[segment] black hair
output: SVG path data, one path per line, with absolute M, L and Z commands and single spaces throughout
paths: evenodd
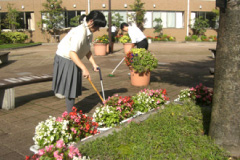
M 130 26 L 126 23 L 125 22 L 121 23 L 120 27 L 121 29 L 121 30 L 125 27 L 126 27 Z
M 89 20 L 93 20 L 93 26 L 96 27 L 105 27 L 107 23 L 105 17 L 102 12 L 93 10 L 93 11 L 90 12 L 86 17 L 86 21 L 88 22 Z

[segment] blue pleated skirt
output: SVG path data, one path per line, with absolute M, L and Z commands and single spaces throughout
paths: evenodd
M 56 93 L 58 93 L 65 96 L 67 98 L 75 98 L 81 95 L 82 93 L 82 72 L 80 68 L 76 66 L 76 65 L 73 61 L 62 57 L 56 54 L 54 60 L 53 78 L 52 85 L 52 89 L 56 95 Z

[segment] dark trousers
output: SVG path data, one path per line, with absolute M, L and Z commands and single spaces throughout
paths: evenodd
M 137 43 L 136 44 L 137 48 L 146 48 L 144 49 L 148 50 L 148 42 L 146 38 L 141 41 Z

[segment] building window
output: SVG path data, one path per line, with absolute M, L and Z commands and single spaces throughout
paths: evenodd
M 193 25 L 195 21 L 195 18 L 199 18 L 200 16 L 204 18 L 202 19 L 207 19 L 209 24 L 209 27 L 215 29 L 219 28 L 218 27 L 218 21 L 214 21 L 214 19 L 216 16 L 216 14 L 212 12 L 192 12 L 191 15 L 191 24 Z
M 171 11 L 167 12 L 157 11 L 153 11 L 152 20 L 152 26 L 154 27 L 156 26 L 156 22 L 154 20 L 157 18 L 161 18 L 162 22 L 163 28 L 183 28 L 184 21 L 183 16 L 184 18 L 183 12 L 169 12 Z
M 122 21 L 119 23 L 126 22 L 127 22 L 127 19 L 128 15 L 127 17 L 128 12 L 127 11 L 123 11 L 114 10 L 112 11 L 111 12 L 113 17 L 114 15 L 114 14 L 118 13 L 123 20 L 124 21 Z M 106 27 L 108 27 L 108 11 L 101 11 L 104 15 L 106 19 L 107 23 Z
M 35 26 L 34 13 L 32 12 L 20 12 L 18 17 L 17 20 L 17 21 L 19 24 L 16 29 L 22 29 L 31 30 L 35 30 Z M 9 29 L 9 26 L 3 25 L 6 18 L 7 13 L 0 13 L 0 19 L 1 25 L 1 29 Z
M 74 27 L 75 26 L 71 26 L 70 22 L 72 18 L 73 18 L 80 15 L 86 14 L 85 11 L 66 11 L 65 14 L 65 26 L 66 28 L 70 27 Z

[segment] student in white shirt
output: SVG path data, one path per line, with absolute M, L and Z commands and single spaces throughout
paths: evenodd
M 126 23 L 122 23 L 120 27 L 122 31 L 128 32 L 129 35 L 133 44 L 132 47 L 132 48 L 136 46 L 138 48 L 146 48 L 144 49 L 148 50 L 148 42 L 145 35 L 144 34 L 139 28 L 134 26 L 130 26 Z
M 70 31 L 61 41 L 58 46 L 54 60 L 54 65 L 53 78 L 52 89 L 55 94 L 60 94 L 65 96 L 66 100 L 67 112 L 70 113 L 75 102 L 75 98 L 82 94 L 82 77 L 91 79 L 89 72 L 86 66 L 82 63 L 81 59 L 86 56 L 92 65 L 94 70 L 94 71 L 98 71 L 98 66 L 95 61 L 92 55 L 90 48 L 90 44 L 92 41 L 93 32 L 99 31 L 99 27 L 106 27 L 106 21 L 105 17 L 101 12 L 97 11 L 91 11 L 88 15 L 84 15 L 85 17 L 80 25 Z
M 111 27 L 111 32 L 112 38 L 112 42 L 115 42 L 115 39 L 117 28 L 114 23 Z

